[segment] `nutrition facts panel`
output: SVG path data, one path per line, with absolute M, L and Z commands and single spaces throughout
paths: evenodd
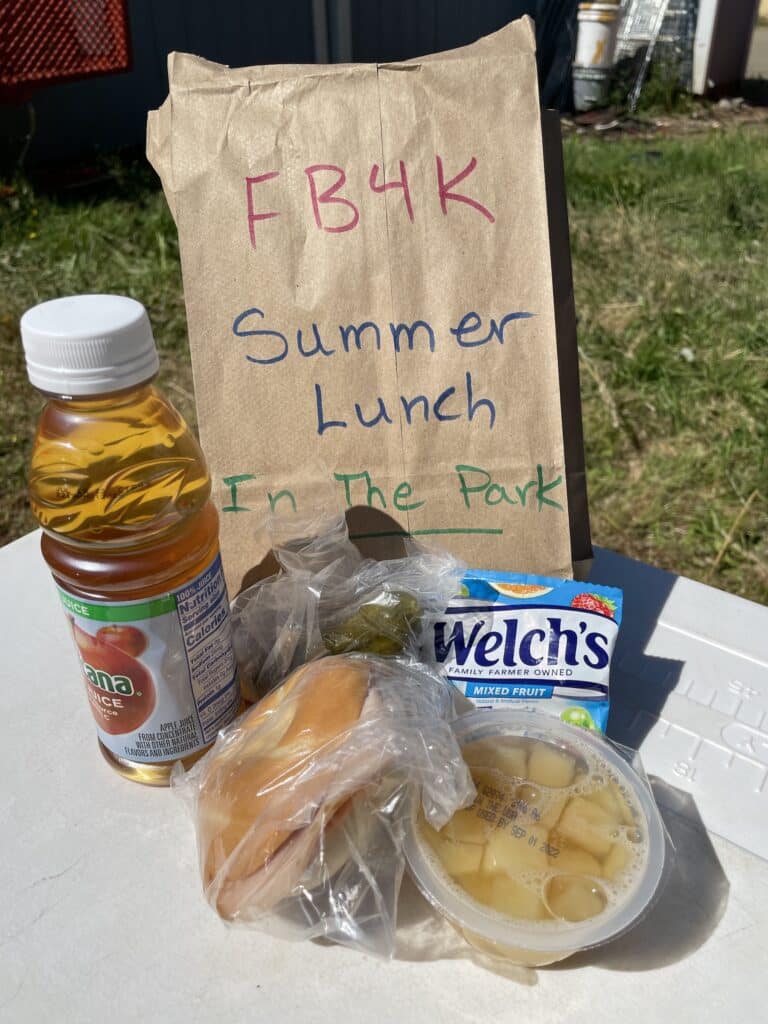
M 231 628 L 227 592 L 220 559 L 218 554 L 210 567 L 190 585 L 176 593 L 176 603 L 199 720 L 205 743 L 214 739 L 220 725 L 231 716 L 233 707 L 239 703 L 239 696 L 236 691 L 236 666 L 231 641 Z

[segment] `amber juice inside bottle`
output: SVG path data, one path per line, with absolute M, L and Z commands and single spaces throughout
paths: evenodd
M 85 398 L 50 397 L 38 424 L 29 476 L 30 505 L 43 530 L 42 552 L 62 593 L 84 672 L 86 689 L 98 725 L 102 753 L 121 775 L 149 784 L 166 785 L 174 762 L 192 763 L 213 740 L 207 735 L 217 722 L 203 717 L 206 707 L 221 719 L 231 719 L 239 701 L 226 675 L 235 673 L 228 633 L 228 602 L 218 563 L 218 516 L 209 498 L 210 480 L 200 447 L 179 414 L 150 383 L 126 391 Z M 221 617 L 216 648 L 194 632 L 201 622 L 211 633 Z M 184 631 L 175 648 L 169 632 L 178 619 Z M 182 717 L 172 709 L 183 698 L 192 710 Z M 185 756 L 163 758 L 163 751 L 183 750 Z M 215 688 L 223 681 L 232 692 L 218 694 Z M 214 599 L 219 603 L 206 620 Z

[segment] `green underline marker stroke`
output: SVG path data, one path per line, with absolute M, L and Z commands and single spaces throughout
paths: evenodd
M 450 535 L 480 534 L 487 535 L 503 535 L 503 528 L 430 528 L 418 530 L 408 531 L 401 530 L 381 531 L 366 533 L 351 534 L 351 540 L 391 537 Z

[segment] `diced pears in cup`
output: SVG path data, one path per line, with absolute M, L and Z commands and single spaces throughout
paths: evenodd
M 483 739 L 471 742 L 462 748 L 462 754 L 465 762 L 470 768 L 481 767 L 488 767 L 497 768 L 497 744 L 495 740 Z
M 465 762 L 472 767 L 491 767 L 509 777 L 522 779 L 526 777 L 528 756 L 525 748 L 522 744 L 511 742 L 503 737 L 498 737 L 491 740 L 478 740 L 464 746 L 462 752 Z
M 546 791 L 529 783 L 525 783 L 516 787 L 515 794 L 515 802 L 518 810 L 522 815 L 530 814 L 535 807 L 537 813 L 546 800 Z
M 497 829 L 492 832 L 488 840 L 483 857 L 482 870 L 486 873 L 505 873 L 511 875 L 517 875 L 527 871 L 540 870 L 546 866 L 546 856 L 542 848 L 548 838 L 547 830 L 537 825 L 526 825 L 524 835 L 518 837 L 509 829 Z M 531 843 L 532 837 L 536 842 Z
M 484 847 L 480 844 L 453 841 L 444 834 L 445 830 L 438 832 L 426 823 L 423 828 L 425 838 L 437 856 L 444 870 L 450 875 L 457 878 L 465 875 L 476 874 L 480 871 Z
M 600 877 L 604 874 L 603 868 L 597 858 L 583 849 L 574 845 L 555 831 L 550 836 L 549 844 L 552 851 L 558 851 L 548 857 L 548 865 L 560 872 L 577 875 L 586 875 Z
M 573 783 L 576 767 L 576 760 L 572 755 L 550 744 L 537 742 L 531 751 L 528 766 L 528 777 L 531 782 L 554 788 L 565 788 Z
M 630 806 L 616 783 L 610 782 L 610 789 L 620 809 L 621 819 L 622 823 L 627 826 L 632 826 L 636 824 L 636 819 Z
M 531 822 L 541 825 L 548 829 L 552 828 L 557 822 L 569 798 L 568 793 L 564 793 L 528 783 L 517 786 L 513 801 L 518 811 L 520 822 L 524 824 Z
M 567 840 L 598 858 L 608 854 L 616 838 L 617 824 L 610 814 L 597 804 L 584 797 L 578 796 L 571 799 L 562 814 L 558 823 L 558 831 Z
M 471 743 L 463 751 L 478 792 L 473 806 L 460 810 L 439 833 L 423 825 L 423 831 L 447 875 L 472 899 L 517 922 L 548 922 L 543 931 L 562 928 L 564 922 L 582 922 L 599 916 L 608 906 L 608 891 L 631 870 L 634 856 L 632 843 L 642 843 L 646 832 L 638 827 L 639 812 L 607 765 L 597 766 L 553 743 L 521 737 L 496 737 Z
M 445 841 L 438 855 L 447 873 L 456 878 L 477 873 L 480 869 L 483 853 L 483 848 L 477 845 Z
M 496 766 L 511 778 L 523 779 L 527 777 L 528 767 L 528 755 L 526 749 L 521 745 L 511 743 L 507 740 L 498 744 Z
M 465 891 L 475 900 L 487 906 L 493 906 L 492 899 L 492 889 L 493 877 L 480 874 L 472 876 L 465 876 L 460 879 L 460 886 Z
M 487 767 L 473 767 L 471 769 L 472 778 L 478 791 L 478 801 L 491 794 L 495 794 L 496 799 L 509 802 L 515 799 L 516 785 L 503 773 L 495 769 Z
M 628 826 L 636 824 L 634 816 L 627 801 L 616 783 L 611 781 L 607 785 L 603 785 L 587 794 L 586 798 L 599 805 L 610 814 L 617 824 Z
M 550 879 L 546 886 L 545 899 L 548 907 L 554 916 L 573 922 L 583 921 L 599 915 L 607 905 L 607 899 L 601 887 L 590 879 L 566 875 L 557 875 Z
M 568 794 L 561 795 L 556 792 L 551 791 L 542 795 L 537 805 L 539 813 L 539 824 L 548 829 L 552 829 L 556 826 L 569 799 Z
M 623 823 L 622 809 L 615 792 L 608 786 L 601 786 L 590 793 L 585 794 L 585 798 L 599 806 L 610 816 L 612 821 L 619 825 Z
M 490 905 L 497 911 L 514 918 L 526 920 L 541 920 L 551 916 L 547 910 L 539 894 L 532 889 L 517 880 L 506 875 L 495 875 L 490 882 Z
M 476 844 L 481 846 L 486 843 L 490 829 L 488 825 L 478 816 L 475 804 L 473 806 L 458 810 L 441 831 L 441 836 L 459 843 Z
M 631 856 L 630 852 L 622 842 L 616 842 L 608 854 L 603 862 L 602 871 L 605 878 L 613 881 L 623 872 L 629 863 Z

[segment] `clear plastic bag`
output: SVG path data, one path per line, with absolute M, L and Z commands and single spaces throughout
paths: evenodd
M 362 562 L 351 575 L 341 578 L 337 573 L 324 582 L 320 590 L 319 627 L 324 644 L 330 652 L 336 654 L 354 651 L 389 656 L 406 651 L 416 654 L 421 646 L 423 635 L 433 618 L 441 614 L 458 589 L 463 567 L 448 553 L 423 549 L 414 542 L 408 542 L 408 556 L 400 559 Z
M 397 898 L 404 866 L 403 842 L 418 802 L 427 821 L 440 829 L 459 807 L 470 803 L 476 793 L 450 724 L 451 696 L 447 682 L 410 657 L 385 659 L 356 654 L 329 657 L 300 668 L 256 706 L 221 733 L 211 751 L 186 774 L 179 767 L 172 782 L 193 800 L 201 873 L 207 899 L 225 920 L 293 939 L 321 937 L 368 952 L 389 956 L 394 953 Z
M 238 663 L 243 695 L 250 701 L 258 700 L 281 682 L 292 670 L 325 652 L 319 628 L 319 603 L 321 589 L 334 578 L 345 579 L 362 561 L 362 557 L 349 539 L 344 513 L 333 514 L 321 511 L 310 517 L 268 517 L 263 526 L 275 555 L 283 571 L 256 583 L 239 594 L 232 604 L 233 645 Z
M 232 604 L 233 645 L 238 664 L 242 694 L 248 701 L 255 702 L 276 686 L 295 668 L 309 661 L 324 651 L 318 620 L 319 591 L 307 574 L 281 574 L 260 581 L 238 596 Z
M 335 572 L 344 576 L 349 575 L 363 561 L 362 556 L 350 539 L 345 515 L 343 511 L 318 510 L 312 515 L 270 516 L 266 521 L 265 526 L 276 558 L 286 572 L 315 574 L 332 567 Z
M 283 572 L 252 585 L 235 599 L 232 606 L 233 643 L 240 670 L 242 693 L 251 702 L 260 699 L 297 667 L 319 656 L 357 651 L 388 656 L 419 651 L 424 630 L 442 612 L 457 589 L 464 567 L 446 552 L 432 551 L 408 541 L 408 557 L 380 562 L 363 558 L 350 540 L 344 515 L 319 512 L 311 517 L 272 517 L 265 523 L 270 543 Z

